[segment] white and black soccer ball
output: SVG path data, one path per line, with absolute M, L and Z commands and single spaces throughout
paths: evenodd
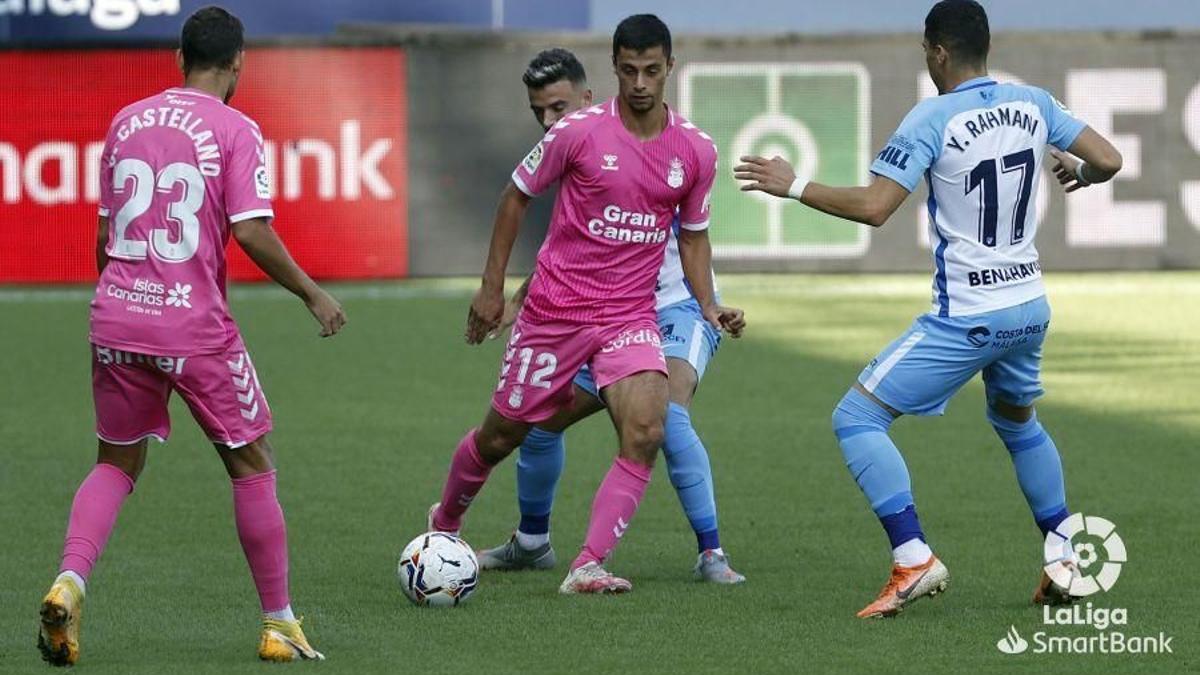
M 418 606 L 451 607 L 460 605 L 472 595 L 478 583 L 479 567 L 475 552 L 461 539 L 445 532 L 427 532 L 413 539 L 404 549 L 400 557 L 397 572 L 401 588 L 406 596 Z

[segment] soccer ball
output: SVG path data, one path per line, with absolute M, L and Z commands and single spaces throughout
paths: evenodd
M 407 597 L 418 606 L 453 607 L 463 603 L 471 596 L 477 585 L 479 568 L 475 553 L 462 539 L 444 532 L 427 532 L 412 540 L 404 549 L 400 557 L 397 572 L 401 588 Z

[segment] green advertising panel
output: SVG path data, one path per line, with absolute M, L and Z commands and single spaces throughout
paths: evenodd
M 687 118 L 713 137 L 719 153 L 718 174 L 712 197 L 712 237 L 715 257 L 732 259 L 859 257 L 868 249 L 868 230 L 805 207 L 757 192 L 742 193 L 731 172 L 741 155 L 780 156 L 791 162 L 799 177 L 832 185 L 865 185 L 870 158 L 869 107 L 869 76 L 863 65 L 852 63 L 692 63 L 684 67 L 680 82 L 680 109 Z

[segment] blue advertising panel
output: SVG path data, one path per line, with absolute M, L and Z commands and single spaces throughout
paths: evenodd
M 472 28 L 586 30 L 589 18 L 589 0 L 313 0 L 305 3 L 292 0 L 175 0 L 0 0 L 0 42 L 62 44 L 85 42 L 131 42 L 151 40 L 174 40 L 185 16 L 205 5 L 219 4 L 242 18 L 250 37 L 301 35 L 315 36 L 332 34 L 339 23 L 372 21 L 454 25 Z

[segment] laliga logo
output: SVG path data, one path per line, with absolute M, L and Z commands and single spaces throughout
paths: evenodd
M 1042 624 L 1046 627 L 1091 627 L 1095 632 L 1084 634 L 1057 635 L 1047 630 L 1033 632 L 1028 642 L 1020 636 L 1013 625 L 995 646 L 1003 654 L 1015 655 L 1028 652 L 1034 654 L 1171 654 L 1173 636 L 1161 630 L 1154 634 L 1132 634 L 1128 632 L 1129 614 L 1126 608 L 1096 607 L 1089 601 L 1082 605 L 1074 603 L 1052 611 L 1049 605 L 1043 605 Z M 1046 536 L 1044 571 L 1056 585 L 1077 598 L 1110 590 L 1115 583 L 1126 560 L 1126 549 L 1112 522 L 1100 517 L 1073 514 Z
M 1111 589 L 1120 574 L 1122 566 L 1127 560 L 1126 550 L 1122 539 L 1115 531 L 1115 525 L 1104 518 L 1077 513 L 1072 515 L 1047 535 L 1044 548 L 1044 570 L 1054 583 L 1067 590 L 1072 596 L 1083 597 Z

